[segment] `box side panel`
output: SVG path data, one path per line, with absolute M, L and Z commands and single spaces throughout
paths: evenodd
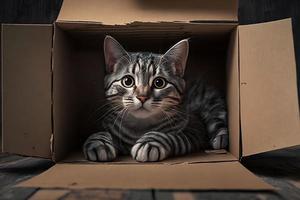
M 290 19 L 254 25 L 241 26 L 239 29 L 240 45 L 240 52 L 241 106 L 241 115 L 243 156 L 246 156 L 268 151 L 292 146 L 300 144 L 300 126 L 296 78 L 296 70 L 291 21 Z
M 2 113 L 2 81 L 0 81 L 0 85 L 1 91 L 0 90 L 1 96 L 1 100 L 0 105 L 1 103 L 0 110 L 0 126 L 1 130 L 0 137 L 0 154 L 3 150 L 3 136 L 2 131 L 3 133 L 2 128 L 2 118 L 3 120 Z M 2 37 L 3 25 L 1 25 L 0 28 L 0 66 L 1 70 L 0 71 L 0 76 L 2 80 L 2 64 L 3 66 L 2 59 L 3 61 L 2 56 L 2 41 L 3 41 Z
M 240 119 L 239 96 L 240 98 L 239 89 L 239 70 L 238 61 L 239 57 L 238 44 L 238 32 L 236 28 L 232 33 L 229 45 L 227 60 L 227 74 L 226 72 L 227 78 L 227 95 L 228 117 L 228 121 L 229 139 L 230 143 L 229 144 L 229 150 L 236 158 L 240 158 Z
M 53 113 L 54 135 L 54 155 L 53 159 L 57 161 L 63 158 L 73 147 L 77 145 L 78 135 L 79 130 L 78 121 L 79 116 L 78 111 L 79 106 L 78 105 L 76 77 L 81 75 L 77 71 L 76 65 L 73 65 L 72 59 L 73 51 L 72 47 L 73 47 L 69 37 L 59 28 L 55 27 L 54 47 L 53 60 Z
M 191 0 L 187 1 L 175 0 L 171 3 L 168 1 L 161 1 L 157 0 L 151 1 L 123 0 L 116 0 L 112 1 L 106 0 L 88 0 L 84 1 L 76 0 L 65 0 L 63 4 L 59 15 L 57 21 L 67 21 L 76 22 L 80 21 L 101 23 L 107 25 L 117 25 L 126 24 L 134 22 L 171 22 L 210 21 L 237 21 L 238 1 L 236 0 L 229 0 L 225 1 L 215 0 L 205 1 L 207 0 Z M 116 15 L 111 13 L 119 13 Z
M 210 190 L 269 190 L 273 188 L 265 183 L 250 172 L 235 160 L 234 162 L 211 163 L 189 164 L 177 164 L 173 165 L 161 164 L 139 164 L 131 165 L 121 164 L 117 165 L 101 164 L 57 164 L 45 172 L 27 181 L 20 184 L 19 186 L 49 188 L 81 188 L 79 189 L 94 188 L 125 189 L 182 189 L 191 190 L 195 189 Z
M 2 54 L 3 58 L 2 63 L 2 99 L 3 125 L 2 129 L 3 139 L 3 151 L 17 154 L 49 158 L 51 157 L 50 144 L 50 138 L 52 133 L 51 122 L 51 60 L 52 38 L 52 25 L 4 25 L 3 28 Z

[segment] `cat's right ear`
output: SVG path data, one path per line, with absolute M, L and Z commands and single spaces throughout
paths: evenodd
M 104 54 L 106 67 L 106 71 L 109 73 L 111 73 L 115 71 L 115 64 L 122 58 L 127 57 L 127 61 L 129 59 L 129 55 L 123 47 L 114 38 L 110 36 L 106 36 L 104 40 Z

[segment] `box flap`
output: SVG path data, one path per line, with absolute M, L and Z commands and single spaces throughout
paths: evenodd
M 300 144 L 300 126 L 298 100 L 296 78 L 296 69 L 291 22 L 290 18 L 278 21 L 253 25 L 239 26 L 240 50 L 240 82 L 241 104 L 242 152 L 243 156 L 247 156 L 272 150 L 298 145 Z
M 51 60 L 52 38 L 52 25 L 3 25 L 2 40 L 2 104 L 3 124 L 2 128 L 3 140 L 3 151 L 17 154 L 42 157 L 47 158 L 51 157 L 50 143 L 52 133 L 51 122 Z
M 271 186 L 265 183 L 245 168 L 237 161 L 232 162 L 210 163 L 165 165 L 144 163 L 128 165 L 98 164 L 93 165 L 89 164 L 57 164 L 45 172 L 33 178 L 18 185 L 24 187 L 55 188 L 76 188 L 80 189 L 87 188 L 100 188 L 123 189 L 181 189 L 226 190 L 272 190 Z
M 229 0 L 225 1 L 215 0 L 188 0 L 190 1 L 175 0 L 171 1 L 167 0 L 163 1 L 157 0 L 148 1 L 132 0 L 87 0 L 83 1 L 79 0 L 64 0 L 57 21 L 60 22 L 94 22 L 106 25 L 122 25 L 134 22 L 179 22 L 202 21 L 212 21 L 235 22 L 237 21 L 238 4 L 238 0 Z

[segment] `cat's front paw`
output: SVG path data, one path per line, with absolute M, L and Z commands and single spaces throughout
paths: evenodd
M 115 147 L 111 144 L 113 143 L 109 143 L 106 138 L 102 138 L 105 136 L 98 133 L 91 135 L 86 141 L 83 146 L 83 151 L 86 158 L 87 159 L 91 161 L 96 161 L 100 162 L 111 161 L 115 159 L 117 155 L 117 154 Z
M 229 137 L 227 129 L 222 129 L 216 136 L 215 138 L 210 141 L 212 142 L 210 142 L 213 149 L 226 149 L 228 147 L 229 141 Z
M 148 134 L 139 139 L 133 147 L 132 146 L 131 153 L 132 157 L 136 160 L 140 162 L 149 162 L 160 161 L 166 159 L 170 154 L 170 146 L 167 145 L 160 141 L 160 136 L 154 132 L 152 133 L 154 134 Z

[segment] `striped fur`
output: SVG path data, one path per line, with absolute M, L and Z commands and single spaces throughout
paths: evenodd
M 183 78 L 188 51 L 188 40 L 183 40 L 175 45 L 163 55 L 143 52 L 139 53 L 127 53 L 118 42 L 110 37 L 106 37 L 104 46 L 106 65 L 108 74 L 105 79 L 106 103 L 98 109 L 100 116 L 97 120 L 103 131 L 92 134 L 83 145 L 83 150 L 87 159 L 94 161 L 111 161 L 121 154 L 131 154 L 134 159 L 141 162 L 154 161 L 159 161 L 171 156 L 182 155 L 210 148 L 215 149 L 227 148 L 228 144 L 227 117 L 225 102 L 216 90 L 199 81 L 193 84 L 191 88 L 185 89 L 185 82 Z

